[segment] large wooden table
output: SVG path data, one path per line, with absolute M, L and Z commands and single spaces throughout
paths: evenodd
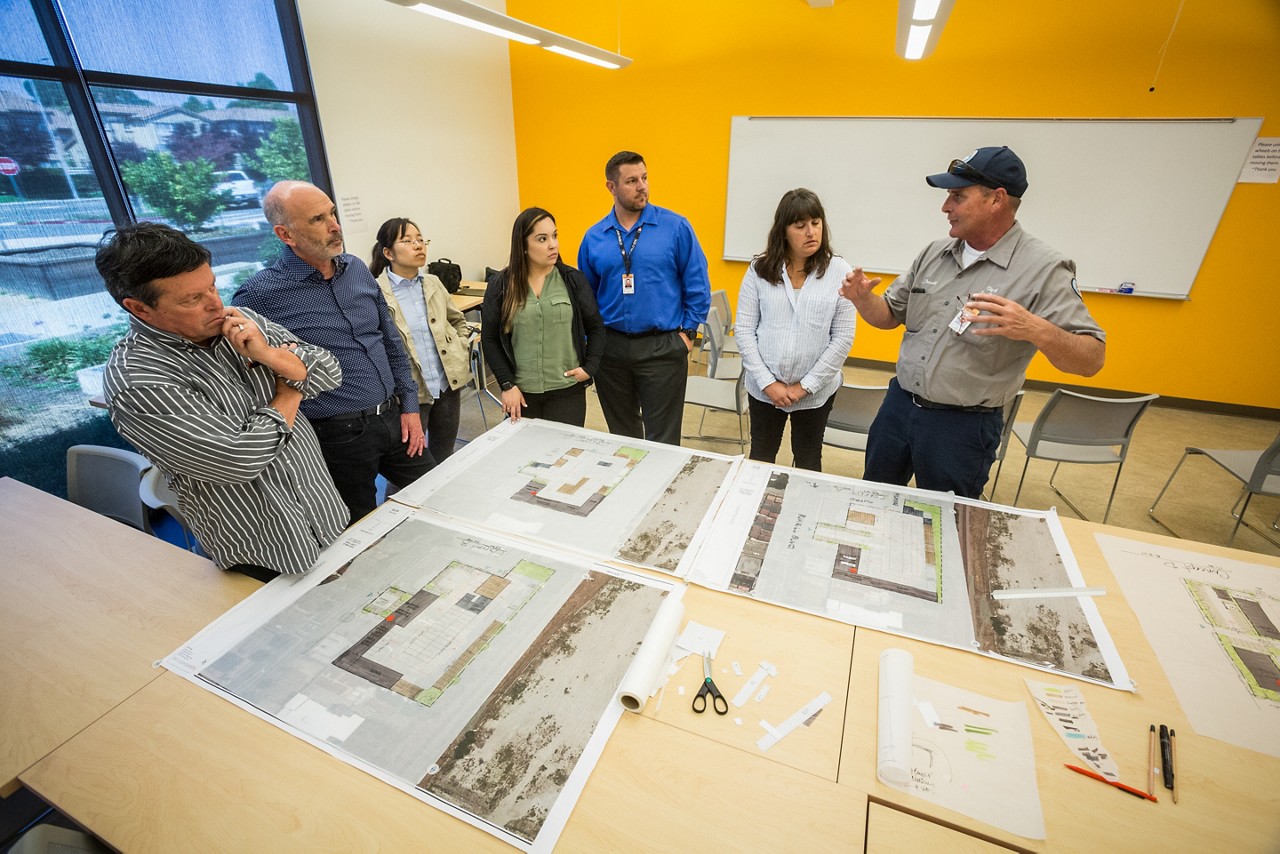
M 1195 735 L 1092 538 L 1096 531 L 1277 565 L 1280 561 L 1063 519 L 1088 584 L 1108 589 L 1097 603 L 1141 691 L 1135 694 L 1082 684 L 1091 710 L 1126 779 L 1144 781 L 1149 722 L 1164 722 L 1178 729 L 1180 802 L 1146 803 L 1064 770 L 1072 756 L 1028 702 L 1048 840 L 1021 839 L 879 784 L 874 773 L 877 665 L 880 650 L 894 645 L 914 652 L 917 673 L 1002 699 L 1030 701 L 1022 679 L 1044 675 L 1018 667 L 694 587 L 685 594 L 688 618 L 727 631 L 716 662 L 716 679 L 729 697 L 766 657 L 780 671 L 766 700 L 719 715 L 694 715 L 688 706 L 701 678 L 701 661 L 693 656 L 640 715 L 623 715 L 558 844 L 562 851 L 722 849 L 740 851 L 1200 850 L 1273 851 L 1280 847 L 1280 760 Z M 126 851 L 509 850 L 496 840 L 370 777 L 151 663 L 257 584 L 228 576 L 160 542 L 169 572 L 136 569 L 146 537 L 18 485 L 0 480 L 7 509 L 5 544 L 15 547 L 12 531 L 77 518 L 92 548 L 64 561 L 67 537 L 22 543 L 28 565 L 56 564 L 61 581 L 34 586 L 10 566 L 4 572 L 4 756 L 26 743 L 24 757 L 10 763 L 23 783 L 115 847 Z M 763 753 L 756 746 L 762 716 L 776 723 L 824 690 L 834 698 L 818 718 Z M 77 625 L 99 614 L 116 640 L 88 664 L 77 652 L 101 644 L 46 625 L 55 613 L 75 613 Z M 47 732 L 35 725 L 47 708 L 86 705 L 78 681 L 108 684 L 74 723 Z M 10 614 L 21 614 L 39 642 L 10 627 Z M 19 716 L 33 736 L 15 737 L 8 722 Z M 97 574 L 90 569 L 104 562 L 121 565 Z M 100 547 L 114 532 L 119 550 Z M 148 636 L 123 642 L 114 632 Z M 744 677 L 726 672 L 739 661 Z
M 0 793 L 7 796 L 18 787 L 18 775 L 165 672 L 153 664 L 190 638 L 196 631 L 261 586 L 245 576 L 222 573 L 207 560 L 7 477 L 0 479 L 0 711 Z

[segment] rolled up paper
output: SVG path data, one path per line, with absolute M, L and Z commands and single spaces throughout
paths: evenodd
M 634 658 L 621 683 L 617 698 L 625 710 L 636 713 L 641 711 L 665 674 L 668 657 L 684 618 L 684 606 L 681 599 L 668 595 L 659 608 Z
M 913 656 L 905 650 L 893 648 L 883 651 L 880 657 L 878 718 L 877 775 L 886 784 L 902 787 L 909 785 L 912 753 L 912 708 Z

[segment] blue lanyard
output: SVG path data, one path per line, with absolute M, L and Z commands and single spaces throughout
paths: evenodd
M 624 264 L 624 270 L 626 274 L 630 274 L 631 270 L 631 258 L 643 228 L 643 226 L 639 226 L 635 232 L 629 249 L 624 249 L 622 231 L 616 227 L 613 229 L 615 233 Z

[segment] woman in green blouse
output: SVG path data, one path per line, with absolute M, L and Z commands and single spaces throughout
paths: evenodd
M 500 386 L 503 411 L 515 421 L 523 417 L 542 418 L 583 427 L 587 410 L 585 390 L 598 369 L 604 351 L 604 327 L 592 292 L 582 273 L 560 261 L 555 218 L 547 211 L 536 207 L 520 212 L 513 225 L 509 265 L 490 277 L 482 309 L 482 340 L 486 361 Z

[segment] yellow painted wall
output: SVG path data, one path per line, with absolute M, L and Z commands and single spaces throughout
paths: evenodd
M 508 14 L 604 47 L 619 50 L 635 60 L 627 70 L 605 71 L 531 47 L 511 45 L 511 59 L 520 203 L 546 207 L 558 216 L 564 258 L 572 263 L 583 230 L 607 212 L 611 201 L 603 186 L 603 162 L 619 148 L 638 150 L 647 158 L 653 202 L 689 216 L 709 257 L 712 283 L 735 295 L 746 265 L 721 260 L 731 117 L 737 115 L 862 115 L 1059 117 L 1264 117 L 1262 136 L 1280 136 L 1280 3 L 1275 0 L 1186 0 L 1153 92 L 1148 92 L 1180 0 L 1079 0 L 1069 3 L 1028 3 L 1023 0 L 958 0 L 936 53 L 922 62 L 907 63 L 893 53 L 897 3 L 892 0 L 838 0 L 833 8 L 812 9 L 802 0 L 656 0 L 643 4 L 585 0 L 507 0 Z M 1107 366 L 1089 381 L 1059 373 L 1040 355 L 1032 362 L 1029 378 L 1280 409 L 1280 266 L 1274 261 L 1280 241 L 1280 184 L 1238 184 L 1187 302 L 1087 294 L 1089 307 L 1109 334 Z M 901 331 L 881 332 L 861 323 L 851 355 L 868 359 L 895 360 Z M 1138 188 L 1098 186 L 1097 205 Z M 1036 164 L 1031 162 L 1027 205 L 1053 204 L 1034 195 Z M 944 162 L 920 165 L 920 176 L 946 168 Z M 806 157 L 805 139 L 796 139 L 794 157 Z M 941 236 L 947 232 L 944 217 L 933 212 Z M 1080 181 L 1088 182 L 1089 163 L 1080 163 Z

